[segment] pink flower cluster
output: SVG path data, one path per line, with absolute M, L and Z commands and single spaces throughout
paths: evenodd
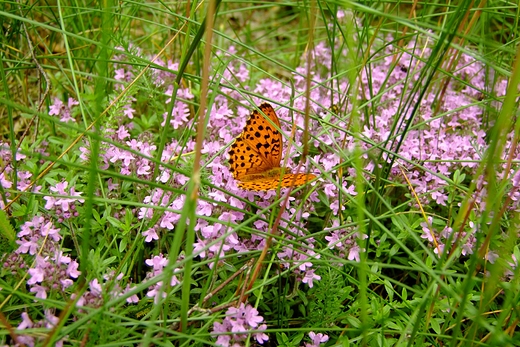
M 27 312 L 22 312 L 21 316 L 22 320 L 17 329 L 21 331 L 28 329 L 32 329 L 43 328 L 51 330 L 59 323 L 59 319 L 52 310 L 46 310 L 44 312 L 45 317 L 40 320 L 34 323 Z M 32 333 L 30 334 L 18 334 L 16 338 L 16 346 L 27 346 L 32 347 L 36 345 L 39 345 L 44 342 L 46 336 L 42 336 L 37 334 Z M 55 342 L 55 347 L 62 347 L 64 342 L 63 340 L 59 340 Z
M 352 261 L 360 262 L 360 252 L 365 251 L 358 244 L 357 239 L 365 239 L 369 236 L 365 234 L 361 237 L 360 237 L 354 226 L 350 227 L 345 227 L 340 225 L 338 220 L 334 220 L 331 228 L 324 229 L 330 231 L 330 235 L 324 237 L 328 242 L 328 247 L 331 249 L 337 249 L 339 253 L 338 256 Z
M 6 205 L 6 203 L 10 202 L 11 194 L 8 190 L 12 189 L 21 192 L 28 190 L 31 183 L 32 173 L 28 171 L 17 169 L 19 170 L 15 171 L 13 165 L 13 158 L 20 166 L 27 157 L 23 152 L 17 149 L 15 156 L 13 157 L 11 149 L 8 143 L 0 141 L 0 162 L 6 165 L 0 168 L 0 185 L 3 189 L 3 195 L 0 201 L 0 208 L 3 209 Z M 36 193 L 41 192 L 42 186 L 38 185 L 34 185 L 29 191 Z M 40 154 L 44 151 L 40 149 Z M 14 182 L 16 182 L 16 186 L 15 188 Z
M 150 279 L 156 276 L 164 275 L 163 270 L 168 263 L 168 259 L 161 254 L 158 255 L 146 260 L 145 263 L 150 267 L 152 267 L 152 271 L 148 272 L 145 279 Z M 166 291 L 167 288 L 163 285 L 164 281 L 159 281 L 154 285 L 150 287 L 146 295 L 148 297 L 154 298 L 154 302 L 158 304 L 160 297 L 165 298 L 167 294 Z M 181 283 L 175 274 L 179 272 L 179 268 L 171 277 L 170 286 L 173 287 Z M 161 296 L 158 295 L 161 294 Z
M 90 281 L 88 288 L 77 301 L 77 307 L 86 307 L 95 308 L 102 307 L 105 302 L 107 297 L 113 298 L 122 296 L 134 288 L 129 282 L 124 289 L 119 285 L 124 276 L 123 272 L 116 276 L 115 272 L 110 271 L 102 277 L 104 280 L 101 284 L 97 278 Z M 140 298 L 134 293 L 126 298 L 126 303 L 138 303 Z M 75 293 L 71 297 L 72 299 L 76 298 Z
M 63 181 L 49 188 L 50 191 L 59 196 L 50 195 L 43 197 L 46 201 L 45 208 L 49 211 L 54 210 L 58 218 L 58 222 L 62 222 L 66 219 L 79 216 L 76 210 L 76 202 L 84 203 L 84 199 L 78 197 L 81 196 L 81 192 L 76 192 L 74 186 L 70 187 L 68 191 L 66 190 L 68 186 L 69 182 Z
M 72 115 L 74 106 L 80 105 L 78 101 L 70 97 L 69 96 L 67 104 L 65 104 L 58 98 L 54 98 L 54 103 L 50 106 L 48 115 L 60 116 L 60 121 L 63 122 L 70 122 L 68 121 L 76 122 Z
M 135 109 L 133 104 L 137 99 L 131 94 L 127 94 L 122 101 L 123 105 L 118 105 L 121 115 L 114 118 L 117 122 L 109 128 L 103 129 L 105 137 L 113 142 L 107 142 L 102 145 L 100 155 L 102 163 L 101 167 L 106 170 L 111 167 L 126 176 L 132 175 L 145 181 L 153 180 L 152 174 L 155 169 L 155 165 L 151 160 L 157 147 L 145 135 L 138 139 L 131 138 L 130 133 L 134 126 L 131 121 L 134 117 Z M 177 93 L 170 121 L 170 125 L 173 129 L 188 128 L 190 123 L 190 110 L 187 103 L 194 98 L 189 89 L 181 88 Z M 152 81 L 156 87 L 165 89 L 163 96 L 168 97 L 162 105 L 167 105 L 172 102 L 173 82 L 175 78 L 175 74 L 167 71 L 151 69 Z M 132 64 L 122 63 L 116 63 L 115 68 L 116 90 L 123 90 L 131 82 L 138 72 Z M 167 164 L 176 154 L 180 154 L 181 148 L 188 151 L 189 148 L 179 147 L 174 141 L 163 151 L 161 160 Z M 163 183 L 167 183 L 172 175 L 170 170 L 160 166 L 161 175 L 157 180 Z M 81 158 L 86 161 L 90 156 L 90 151 L 86 142 L 85 146 L 80 147 Z M 177 64 L 170 61 L 165 64 L 161 59 L 154 62 L 161 66 L 166 66 L 170 69 L 177 69 Z M 125 51 L 138 56 L 142 54 L 138 48 L 131 46 L 126 50 L 119 46 L 120 51 Z M 127 58 L 126 54 L 115 55 L 114 60 L 124 62 Z M 164 127 L 168 112 L 164 112 L 162 116 L 163 120 L 161 126 Z
M 202 153 L 212 160 L 204 160 L 203 164 L 210 173 L 209 179 L 212 185 L 205 188 L 205 196 L 198 201 L 197 212 L 198 218 L 195 229 L 199 235 L 194 247 L 196 253 L 203 258 L 215 258 L 222 259 L 230 252 L 243 252 L 262 249 L 270 226 L 266 223 L 268 215 L 258 215 L 255 224 L 257 232 L 239 236 L 234 229 L 246 216 L 247 206 L 241 198 L 254 202 L 261 208 L 270 206 L 269 200 L 275 196 L 277 192 L 250 192 L 239 189 L 229 171 L 226 156 L 222 149 L 226 146 L 242 131 L 250 110 L 251 100 L 243 100 L 232 86 L 236 81 L 245 82 L 248 77 L 247 69 L 243 63 L 237 62 L 229 65 L 221 77 L 222 90 L 226 94 L 217 96 L 210 111 Z M 321 278 L 312 271 L 312 259 L 320 257 L 312 251 L 314 239 L 306 239 L 303 243 L 295 240 L 304 237 L 301 230 L 303 224 L 313 209 L 313 204 L 319 202 L 317 192 L 313 191 L 303 207 L 298 205 L 298 199 L 292 197 L 287 204 L 280 227 L 288 240 L 294 239 L 294 246 L 286 246 L 278 255 L 285 267 L 293 266 L 295 272 L 303 282 L 312 286 L 312 281 Z M 159 215 L 157 222 L 144 230 L 143 234 L 146 242 L 158 240 L 162 232 L 173 230 L 179 219 L 186 198 L 184 193 L 177 194 L 155 187 L 142 201 L 150 207 L 143 207 L 138 210 L 139 219 L 152 220 L 156 210 Z M 177 170 L 173 171 L 164 167 L 160 168 L 159 182 L 184 190 L 190 176 L 183 173 L 183 169 L 189 170 L 189 162 L 180 155 L 191 150 L 195 147 L 194 139 L 189 139 L 184 145 L 175 140 L 167 145 L 162 155 L 163 162 L 174 162 Z M 291 96 L 291 89 L 278 82 L 263 79 L 255 91 L 257 93 L 277 93 L 274 99 L 283 102 Z M 188 109 L 182 106 L 182 110 L 175 107 L 171 124 L 173 129 L 190 126 L 186 116 Z M 290 154 L 291 158 L 300 156 L 297 147 L 301 147 L 302 130 L 298 129 Z M 286 109 L 280 109 L 278 115 L 283 120 L 282 127 L 285 133 L 290 133 L 291 126 Z M 166 95 L 171 95 L 173 87 L 166 83 L 171 80 L 163 77 L 157 84 L 167 89 Z M 179 100 L 193 97 L 185 91 L 179 91 Z M 130 154 L 129 165 L 136 167 L 137 156 Z M 303 116 L 296 113 L 297 124 L 303 124 Z M 288 166 L 293 169 L 297 167 L 296 162 L 289 160 Z M 233 98 L 241 100 L 241 103 L 228 103 Z M 300 170 L 305 171 L 305 164 Z M 224 204 L 230 207 L 225 209 Z
M 261 324 L 264 319 L 255 308 L 248 304 L 241 303 L 239 307 L 232 307 L 227 310 L 226 315 L 222 323 L 216 322 L 213 325 L 213 330 L 212 335 L 217 337 L 216 345 L 226 347 L 233 346 L 243 346 L 249 335 L 252 335 L 258 343 L 262 344 L 268 340 L 268 336 L 263 331 L 267 329 L 267 324 Z
M 61 292 L 74 284 L 72 279 L 76 279 L 80 274 L 78 270 L 79 264 L 61 251 L 60 243 L 61 237 L 59 233 L 60 229 L 55 228 L 52 222 L 40 216 L 35 216 L 32 220 L 27 222 L 22 225 L 21 230 L 18 234 L 19 240 L 15 241 L 20 245 L 16 252 L 18 254 L 27 254 L 35 256 L 34 266 L 28 270 L 29 278 L 27 283 L 30 287 L 30 292 L 35 293 L 37 298 L 47 298 L 49 291 Z M 10 267 L 10 262 L 17 259 L 19 264 L 20 259 L 8 257 L 4 266 Z

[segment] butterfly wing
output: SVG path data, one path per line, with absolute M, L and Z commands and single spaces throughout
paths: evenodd
M 241 180 L 245 176 L 253 174 L 263 173 L 272 169 L 280 166 L 281 154 L 283 143 L 282 135 L 279 130 L 280 126 L 279 120 L 272 106 L 267 103 L 263 103 L 259 107 L 263 114 L 255 109 L 247 121 L 244 131 L 240 134 L 231 146 L 228 152 L 228 160 L 230 165 L 230 169 L 235 179 Z M 270 119 L 272 123 L 268 121 L 266 117 Z
M 281 178 L 269 178 L 259 179 L 252 181 L 243 182 L 239 182 L 238 185 L 242 189 L 258 191 L 265 191 L 273 189 L 277 189 L 279 187 L 285 187 L 300 186 L 317 177 L 312 174 L 308 174 L 300 173 L 296 174 L 288 173 Z

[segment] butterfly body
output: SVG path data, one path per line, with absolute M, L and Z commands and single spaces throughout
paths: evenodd
M 280 132 L 280 122 L 272 106 L 267 103 L 262 103 L 259 107 L 264 116 L 258 110 L 254 110 L 247 121 L 243 132 L 239 135 L 231 146 L 228 152 L 228 159 L 230 166 L 230 170 L 234 178 L 239 181 L 238 186 L 243 189 L 261 191 L 275 189 L 280 186 L 282 187 L 299 186 L 316 177 L 311 174 L 292 174 L 289 169 L 280 167 L 282 149 L 283 145 L 283 138 Z

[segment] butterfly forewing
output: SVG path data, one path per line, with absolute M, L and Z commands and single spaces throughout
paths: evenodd
M 280 125 L 277 115 L 271 105 L 264 103 L 258 107 L 265 115 L 265 116 L 255 109 L 248 120 L 243 131 L 231 146 L 228 153 L 231 170 L 234 177 L 239 180 L 246 175 L 261 173 L 280 166 L 281 154 L 283 142 L 281 133 L 273 124 L 266 119 L 267 116 L 279 129 Z

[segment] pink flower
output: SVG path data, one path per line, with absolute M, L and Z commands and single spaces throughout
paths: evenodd
M 313 286 L 313 280 L 320 280 L 321 278 L 322 277 L 314 273 L 314 270 L 311 269 L 311 270 L 306 271 L 304 276 L 302 280 L 303 283 L 306 283 L 311 289 Z
M 327 335 L 320 333 L 317 334 L 311 331 L 310 333 L 309 331 L 309 336 L 312 342 L 313 343 L 306 343 L 305 346 L 308 347 L 319 347 L 321 343 L 327 342 L 329 339 L 329 337 Z
M 145 242 L 148 243 L 152 241 L 153 240 L 158 240 L 159 238 L 159 237 L 155 229 L 156 228 L 151 228 L 141 234 L 145 237 Z

